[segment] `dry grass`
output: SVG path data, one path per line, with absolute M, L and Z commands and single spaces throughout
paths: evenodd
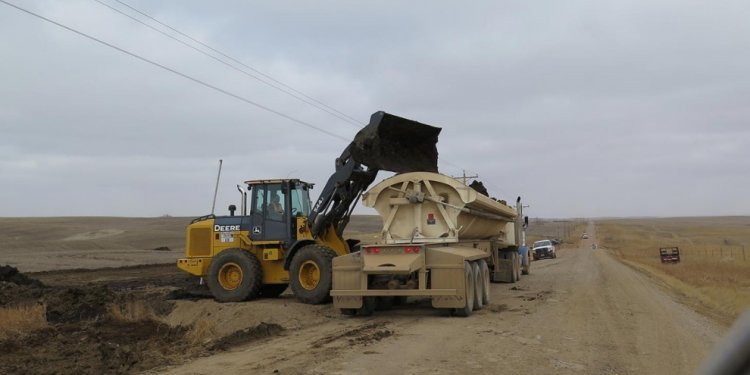
M 42 329 L 48 326 L 45 315 L 45 306 L 36 304 L 34 305 L 10 306 L 0 307 L 0 334 L 0 339 L 6 339 L 25 335 L 36 330 Z
M 212 320 L 206 319 L 199 319 L 191 326 L 189 331 L 187 332 L 186 337 L 191 344 L 196 345 L 201 345 L 206 344 L 212 340 L 217 337 L 216 326 L 216 322 Z
M 620 259 L 657 277 L 701 311 L 724 323 L 730 323 L 750 306 L 750 248 L 745 247 L 743 252 L 743 244 L 750 244 L 750 218 L 713 218 L 714 220 L 695 218 L 679 219 L 634 219 L 597 222 L 597 234 L 600 245 L 613 251 Z M 659 256 L 659 247 L 678 246 L 681 251 L 681 264 L 661 264 Z
M 153 309 L 140 300 L 132 300 L 134 301 L 129 301 L 119 304 L 112 304 L 108 306 L 108 313 L 111 318 L 118 321 L 129 322 L 135 322 L 151 320 L 158 321 L 163 321 L 163 318 L 158 316 Z

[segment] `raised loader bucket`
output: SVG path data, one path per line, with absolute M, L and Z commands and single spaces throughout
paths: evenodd
M 379 110 L 371 116 L 370 123 L 358 132 L 351 144 L 350 152 L 354 160 L 373 169 L 385 170 L 399 173 L 420 171 L 433 172 L 438 172 L 438 154 L 436 146 L 441 129 L 415 121 L 399 117 Z

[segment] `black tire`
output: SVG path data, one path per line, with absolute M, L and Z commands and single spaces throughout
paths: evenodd
M 396 297 L 377 297 L 376 306 L 376 310 L 388 310 L 392 308 L 394 306 Z
M 296 253 L 290 265 L 290 278 L 292 290 L 297 299 L 302 302 L 308 304 L 319 304 L 331 301 L 330 292 L 332 284 L 332 259 L 337 255 L 334 251 L 328 247 L 316 244 L 311 244 L 303 247 Z M 299 272 L 317 268 L 319 274 L 316 281 L 312 280 L 303 280 L 304 276 Z
M 356 314 L 357 310 L 358 309 L 347 308 L 343 308 L 345 309 L 340 309 L 342 315 L 353 316 Z
M 483 307 L 483 300 L 484 286 L 481 268 L 478 262 L 471 262 L 472 268 L 472 274 L 474 278 L 474 303 L 473 310 L 481 310 Z
M 276 298 L 282 294 L 288 287 L 288 284 L 266 284 L 261 287 L 259 295 L 264 298 Z
M 490 294 L 491 278 L 489 269 L 486 261 L 483 259 L 478 261 L 480 269 L 482 273 L 483 292 L 482 295 L 482 304 L 485 306 L 489 305 L 490 301 Z
M 362 306 L 357 311 L 357 315 L 365 317 L 370 316 L 374 313 L 377 304 L 376 297 L 362 297 L 363 301 L 362 302 Z
M 459 316 L 466 317 L 470 316 L 473 310 L 474 300 L 474 278 L 471 266 L 469 262 L 465 261 L 464 264 L 465 295 L 465 305 L 460 308 L 456 308 L 454 311 L 455 315 Z
M 513 254 L 514 258 L 514 262 L 516 273 L 515 271 L 515 275 L 516 281 L 520 281 L 521 271 L 522 266 L 521 263 L 521 257 L 519 253 L 518 252 L 514 252 Z
M 216 300 L 220 302 L 237 302 L 257 297 L 261 289 L 262 275 L 262 269 L 260 263 L 256 257 L 247 251 L 240 249 L 228 249 L 219 253 L 213 260 L 208 270 L 208 278 L 207 282 L 209 289 Z

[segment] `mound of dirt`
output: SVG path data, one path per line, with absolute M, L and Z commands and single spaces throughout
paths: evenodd
M 177 363 L 187 355 L 203 349 L 192 347 L 184 338 L 186 329 L 182 327 L 173 328 L 155 321 L 126 322 L 106 320 L 82 324 L 60 324 L 18 339 L 11 339 L 0 342 L 0 350 L 3 354 L 3 358 L 0 362 L 0 373 L 57 374 L 120 374 L 133 373 L 160 366 Z
M 44 294 L 45 289 L 45 285 L 39 281 L 29 277 L 20 272 L 14 267 L 6 265 L 0 267 L 0 306 L 14 305 L 34 303 Z
M 12 283 L 18 285 L 27 285 L 40 288 L 44 286 L 40 281 L 31 278 L 19 272 L 18 269 L 9 265 L 0 266 L 0 282 L 7 282 Z
M 113 301 L 113 296 L 109 289 L 104 285 L 92 285 L 86 289 L 72 288 L 63 288 L 51 290 L 42 296 L 42 301 L 46 306 L 46 317 L 49 323 L 68 323 L 97 318 L 105 315 L 106 311 L 107 305 Z

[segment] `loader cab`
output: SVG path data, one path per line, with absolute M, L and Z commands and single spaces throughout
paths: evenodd
M 308 217 L 311 205 L 309 191 L 313 186 L 313 184 L 294 179 L 285 179 L 283 180 L 256 180 L 246 181 L 250 194 L 249 215 L 251 219 L 250 238 L 254 241 L 284 241 L 287 245 L 292 243 L 296 237 L 296 217 L 301 216 Z

